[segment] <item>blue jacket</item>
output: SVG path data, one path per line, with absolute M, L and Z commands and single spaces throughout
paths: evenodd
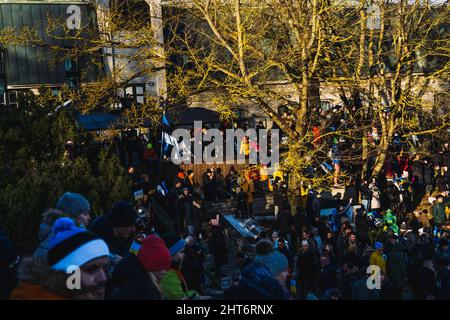
M 224 297 L 227 300 L 289 300 L 289 293 L 282 287 L 278 281 L 271 277 L 271 276 L 266 268 L 260 264 L 256 263 L 252 263 L 243 270 L 240 283 L 230 288 L 225 292 Z

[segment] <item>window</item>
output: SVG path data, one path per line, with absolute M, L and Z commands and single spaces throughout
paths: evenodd
M 130 98 L 135 102 L 142 104 L 145 102 L 145 84 L 133 84 L 126 87 L 124 93 L 125 94 L 125 98 Z
M 18 96 L 18 91 L 8 91 L 8 95 L 9 105 L 11 107 L 16 107 L 16 109 L 19 105 Z
M 0 106 L 6 106 L 6 94 L 4 93 L 2 94 L 0 94 Z
M 67 58 L 64 63 L 65 71 L 67 73 L 77 73 L 78 69 L 77 61 L 75 59 Z
M 330 100 L 321 100 L 320 102 L 322 110 L 325 112 L 326 112 L 331 109 L 332 105 L 332 101 Z
M 79 84 L 79 78 L 77 77 L 66 77 L 66 82 L 69 87 L 73 89 L 74 89 L 78 88 Z
M 245 110 L 240 108 L 237 108 L 233 110 L 238 120 L 239 119 L 244 119 L 245 117 Z
M 67 58 L 64 62 L 65 75 L 66 79 L 66 83 L 72 88 L 77 88 L 79 84 L 79 82 L 78 61 L 75 59 L 71 58 Z
M 120 30 L 129 31 L 136 31 L 142 28 L 146 23 L 150 24 L 150 9 L 148 3 L 144 0 L 110 0 L 110 7 L 113 14 L 112 20 L 115 21 L 115 27 Z

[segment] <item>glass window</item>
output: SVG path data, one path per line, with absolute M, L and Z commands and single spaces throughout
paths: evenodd
M 6 104 L 6 94 L 0 94 L 0 104 L 1 106 L 5 106 Z
M 5 81 L 4 79 L 0 79 L 0 95 L 4 95 L 6 91 L 6 86 Z
M 131 86 L 132 87 L 127 87 L 125 90 L 125 95 L 133 95 L 133 87 Z
M 66 73 L 67 72 L 76 72 L 77 70 L 77 64 L 75 60 L 73 59 L 66 59 L 64 63 Z
M 146 23 L 150 24 L 150 9 L 148 3 L 144 0 L 110 0 L 110 6 L 112 14 L 111 18 L 115 23 L 115 27 L 121 30 L 126 30 L 131 31 L 140 30 Z
M 8 99 L 9 99 L 8 103 L 10 107 L 18 107 L 18 91 L 9 91 L 8 94 Z
M 17 91 L 10 91 L 9 94 L 9 102 L 12 103 L 18 102 L 17 93 Z

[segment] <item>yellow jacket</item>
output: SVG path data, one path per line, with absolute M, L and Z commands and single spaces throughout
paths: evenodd
M 243 154 L 247 156 L 250 154 L 250 146 L 249 141 L 242 140 L 240 148 L 239 154 Z
M 379 250 L 377 250 L 371 254 L 370 259 L 370 265 L 376 265 L 380 267 L 381 271 L 385 274 L 386 274 L 386 262 L 383 256 Z

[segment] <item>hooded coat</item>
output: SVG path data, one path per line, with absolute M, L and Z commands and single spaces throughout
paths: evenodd
M 20 282 L 17 288 L 13 290 L 10 296 L 10 300 L 73 300 L 78 298 L 83 294 L 82 290 L 70 290 L 67 286 L 67 274 L 61 271 L 56 271 L 52 269 L 45 262 L 31 258 L 25 258 L 19 266 L 18 269 L 18 277 Z
M 67 217 L 67 215 L 57 210 L 50 210 L 44 213 L 42 222 L 39 227 L 39 231 L 38 236 L 39 240 L 39 244 L 37 248 L 33 254 L 33 258 L 39 259 L 46 260 L 49 248 L 48 248 L 50 240 L 54 237 L 54 233 L 51 230 L 55 221 L 62 217 Z
M 160 285 L 164 295 L 168 300 L 172 300 L 191 299 L 197 296 L 198 294 L 196 291 L 192 290 L 189 291 L 185 280 L 182 274 L 177 270 L 172 268 L 161 278 Z

